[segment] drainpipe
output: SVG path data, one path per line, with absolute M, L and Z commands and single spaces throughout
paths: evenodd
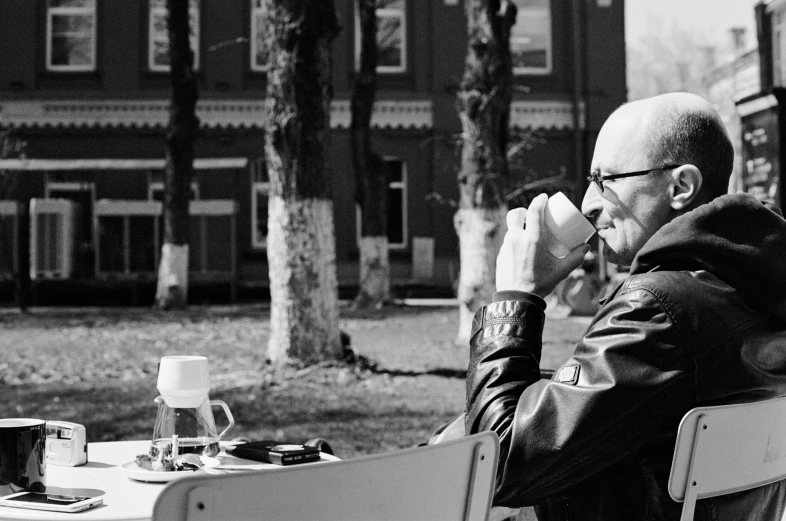
M 769 13 L 767 13 L 767 5 L 762 2 L 756 4 L 754 10 L 756 25 L 759 60 L 760 82 L 760 92 L 770 92 L 774 84 L 772 33 L 771 18 Z
M 583 0 L 572 0 L 573 49 L 574 63 L 573 100 L 573 128 L 575 179 L 575 192 L 574 197 L 576 204 L 580 205 L 583 193 L 585 173 L 584 130 L 585 125 L 582 117 L 581 104 L 583 100 L 585 91 L 585 66 L 586 65 L 584 19 L 582 7 Z

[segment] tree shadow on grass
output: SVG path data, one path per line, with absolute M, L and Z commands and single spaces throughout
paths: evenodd
M 427 375 L 437 376 L 447 378 L 466 379 L 467 371 L 447 368 L 438 368 L 419 371 L 395 369 L 381 369 L 377 368 L 370 371 L 374 374 L 387 375 L 393 377 L 399 376 L 410 377 L 415 377 Z

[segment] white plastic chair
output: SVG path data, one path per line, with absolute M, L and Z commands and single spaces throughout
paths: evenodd
M 484 432 L 448 442 L 339 461 L 291 466 L 278 469 L 237 474 L 212 475 L 202 474 L 179 479 L 166 486 L 155 503 L 153 517 L 155 521 L 249 520 L 290 521 L 341 521 L 362 520 L 389 521 L 446 520 L 481 521 L 487 519 L 491 505 L 499 448 L 498 436 L 492 432 Z
M 681 521 L 693 520 L 696 500 L 750 489 L 786 479 L 786 396 L 765 401 L 741 404 L 695 408 L 684 416 L 679 427 L 668 486 L 669 494 L 675 501 L 684 502 Z

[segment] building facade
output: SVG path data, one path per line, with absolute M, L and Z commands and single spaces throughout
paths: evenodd
M 163 174 L 164 132 L 168 120 L 169 88 L 165 0 L 3 0 L 0 10 L 0 130 L 11 130 L 26 142 L 26 158 L 0 160 L 6 187 L 0 186 L 0 277 L 13 278 L 17 239 L 12 222 L 20 204 L 14 190 L 22 182 L 30 202 L 30 274 L 38 285 L 78 281 L 113 285 L 154 281 L 157 268 Z M 461 131 L 455 104 L 466 48 L 466 20 L 460 0 L 380 0 L 378 90 L 372 123 L 374 148 L 391 164 L 389 235 L 393 285 L 400 288 L 428 287 L 449 293 L 458 274 L 458 245 L 452 222 L 458 166 L 456 140 Z M 192 40 L 201 93 L 196 113 L 200 120 L 193 184 L 191 266 L 194 283 L 229 282 L 234 292 L 266 287 L 267 179 L 263 156 L 264 100 L 267 58 L 260 35 L 264 18 L 261 0 L 191 0 Z M 596 135 L 607 115 L 626 100 L 623 0 L 514 0 L 520 9 L 511 42 L 515 60 L 516 88 L 510 119 L 517 153 L 513 161 L 511 202 L 547 180 L 579 201 Z M 330 157 L 340 287 L 350 289 L 357 284 L 359 217 L 354 200 L 354 179 L 349 141 L 349 103 L 359 52 L 355 2 L 335 0 L 342 30 L 333 44 L 333 87 Z M 10 300 L 8 283 L 0 300 Z
M 784 202 L 780 179 L 784 157 L 783 141 L 786 137 L 786 0 L 771 0 L 766 2 L 759 2 L 755 7 L 757 27 L 759 74 L 758 88 L 736 102 L 736 108 L 740 118 L 740 134 L 742 141 L 742 165 L 739 189 L 752 194 L 764 201 L 770 201 L 782 207 Z
M 708 99 L 718 111 L 729 132 L 735 151 L 735 159 L 734 168 L 730 182 L 730 191 L 734 192 L 742 190 L 743 168 L 743 145 L 741 125 L 741 117 L 736 106 L 736 102 L 760 91 L 760 80 L 759 53 L 757 48 L 736 54 L 733 59 L 714 68 L 705 79 L 708 95 Z

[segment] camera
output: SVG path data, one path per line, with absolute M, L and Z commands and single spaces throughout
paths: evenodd
M 76 423 L 61 421 L 47 421 L 46 426 L 47 437 L 46 442 L 45 461 L 49 464 L 64 466 L 79 466 L 87 463 L 87 449 L 86 430 L 84 426 Z

